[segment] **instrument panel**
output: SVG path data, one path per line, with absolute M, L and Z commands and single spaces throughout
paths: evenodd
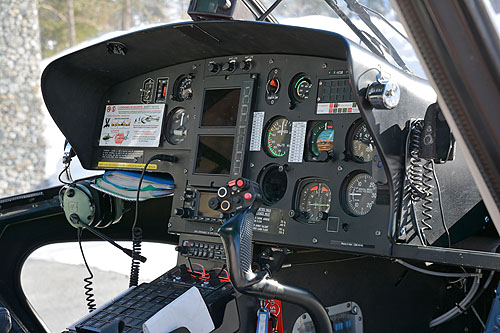
M 264 203 L 256 215 L 254 240 L 268 243 L 321 248 L 341 248 L 345 250 L 380 253 L 386 251 L 386 226 L 389 219 L 388 205 L 377 201 L 377 180 L 384 179 L 381 162 L 372 138 L 362 118 L 352 90 L 347 61 L 303 56 L 270 54 L 266 55 L 239 55 L 201 60 L 160 69 L 126 81 L 114 87 L 108 96 L 107 105 L 135 105 L 140 103 L 144 107 L 164 107 L 163 117 L 144 118 L 149 125 L 161 121 L 161 133 L 158 147 L 145 149 L 139 145 L 119 148 L 100 144 L 94 164 L 97 169 L 101 166 L 123 168 L 132 156 L 160 153 L 175 155 L 180 162 L 166 166 L 152 164 L 160 171 L 172 173 L 176 184 L 169 227 L 169 232 L 216 235 L 224 216 L 211 213 L 207 203 L 221 185 L 239 177 L 249 178 L 259 183 L 264 197 Z M 101 137 L 107 120 L 102 120 Z M 115 133 L 121 132 L 121 126 L 116 126 Z

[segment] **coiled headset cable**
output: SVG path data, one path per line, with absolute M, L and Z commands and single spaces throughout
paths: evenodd
M 158 154 L 151 157 L 145 164 L 140 177 L 137 189 L 137 193 L 135 205 L 135 212 L 134 221 L 131 229 L 132 235 L 132 241 L 133 245 L 132 252 L 132 258 L 130 279 L 129 283 L 129 287 L 136 286 L 138 285 L 140 269 L 140 262 L 137 257 L 140 256 L 141 251 L 142 235 L 142 229 L 137 227 L 139 206 L 140 192 L 144 176 L 148 166 L 152 161 L 156 160 L 165 161 L 169 162 L 174 163 L 178 160 L 176 156 L 163 154 Z
M 95 301 L 93 290 L 93 282 L 92 280 L 94 276 L 86 260 L 81 241 L 81 235 L 83 231 L 83 228 L 77 228 L 77 236 L 78 242 L 84 263 L 87 270 L 89 274 L 89 276 L 83 279 L 85 283 L 84 287 L 86 296 L 87 306 L 89 313 L 93 311 L 97 308 Z

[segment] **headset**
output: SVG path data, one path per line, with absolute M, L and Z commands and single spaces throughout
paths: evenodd
M 124 209 L 124 205 L 123 200 L 100 192 L 92 187 L 90 181 L 86 180 L 64 185 L 61 189 L 59 196 L 60 202 L 65 214 L 67 220 L 74 228 L 79 228 L 77 223 L 72 222 L 70 215 L 74 214 L 78 215 L 79 219 L 84 223 L 97 228 L 105 228 L 120 221 L 123 215 Z

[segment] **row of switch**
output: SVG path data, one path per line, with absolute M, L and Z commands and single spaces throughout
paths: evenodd
M 225 252 L 222 244 L 195 241 L 185 240 L 182 244 L 182 246 L 177 248 L 181 255 L 192 257 L 196 257 L 217 260 L 225 260 L 226 258 Z
M 237 63 L 234 59 L 222 64 L 214 62 L 209 62 L 208 65 L 208 71 L 215 74 L 221 72 L 219 71 L 231 73 L 235 71 L 238 65 L 238 68 L 244 71 L 249 71 L 251 70 L 253 66 L 253 62 L 251 58 L 249 58 L 242 61 L 237 65 Z

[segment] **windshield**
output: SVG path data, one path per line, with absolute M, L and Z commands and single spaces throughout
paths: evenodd
M 330 31 L 338 33 L 355 42 L 365 47 L 360 41 L 360 39 L 335 13 L 326 3 L 324 0 L 283 0 L 272 13 L 277 20 L 282 24 L 293 25 Z M 404 38 L 379 17 L 371 15 L 371 20 L 395 48 L 410 70 L 415 75 L 425 78 L 426 76 L 413 48 L 409 41 Z M 400 32 L 407 37 L 407 35 L 394 10 L 389 0 L 361 0 L 360 3 L 380 13 Z M 344 12 L 359 29 L 364 32 L 369 32 L 371 36 L 375 36 L 370 29 L 357 15 L 348 9 L 346 4 L 343 0 L 338 0 L 337 3 Z M 267 8 L 275 2 L 274 0 L 262 0 L 262 2 Z M 386 59 L 393 64 L 397 66 L 393 59 L 387 54 Z

